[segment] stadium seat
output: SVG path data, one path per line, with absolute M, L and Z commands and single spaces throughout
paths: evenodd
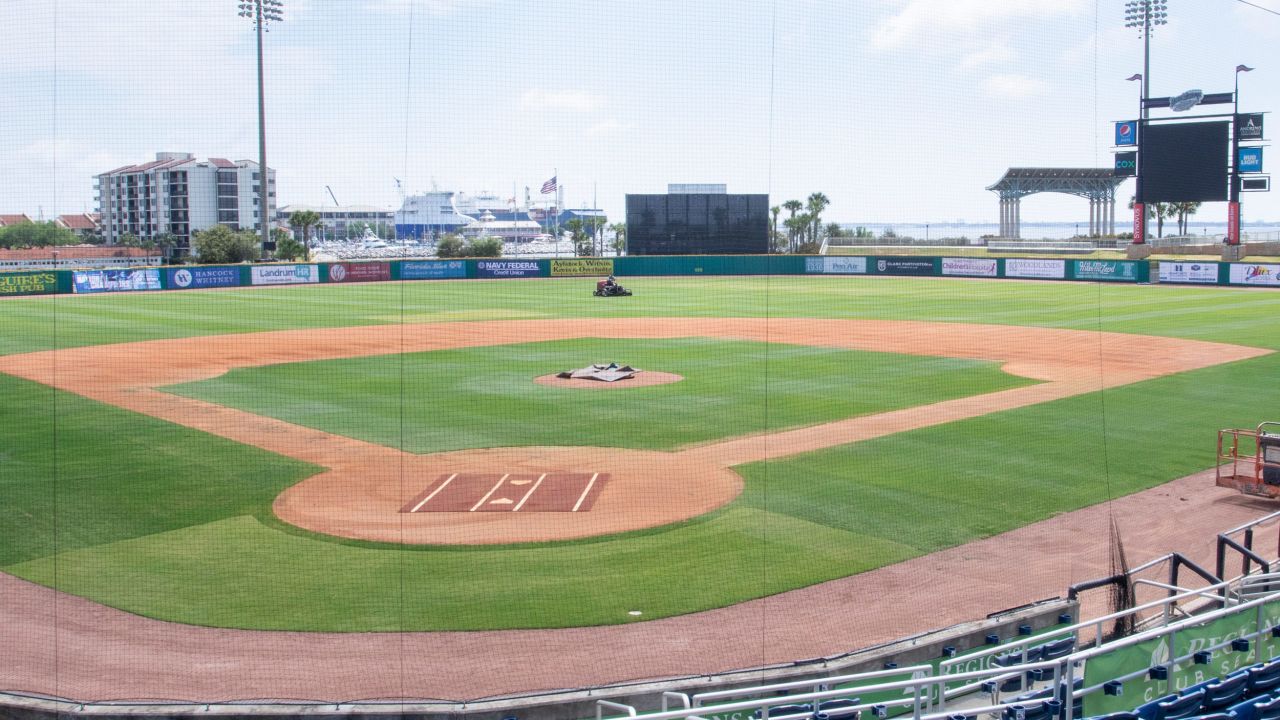
M 1010 667 L 1026 663 L 1035 662 L 1041 659 L 1042 646 L 1029 648 L 1025 652 L 1010 652 L 995 657 L 992 662 L 995 666 Z M 1012 692 L 1023 688 L 1025 676 L 1019 676 L 1003 681 L 999 688 L 1001 692 Z
M 1005 707 L 1001 715 L 1002 720 L 1055 720 L 1061 713 L 1062 704 L 1058 701 L 1050 699 L 1036 705 L 1018 703 Z
M 1052 660 L 1067 656 L 1073 652 L 1075 648 L 1075 637 L 1067 637 L 1059 640 L 1043 644 L 1039 646 L 1040 654 L 1039 660 Z
M 1253 703 L 1254 711 L 1253 720 L 1277 720 L 1280 716 L 1280 697 L 1273 697 Z
M 811 705 L 805 704 L 792 704 L 790 705 L 779 705 L 769 708 L 769 712 L 768 716 L 769 720 L 809 720 L 813 714 L 813 709 Z M 761 709 L 756 711 L 753 717 L 758 719 L 764 717 L 764 711 Z
M 1232 706 L 1245 698 L 1249 678 L 1247 673 L 1238 672 L 1218 680 L 1209 682 L 1203 686 L 1204 695 L 1201 711 L 1203 713 L 1212 713 Z
M 1170 700 L 1156 702 L 1156 708 L 1151 720 L 1181 720 L 1201 714 L 1201 709 L 1205 695 L 1204 690 L 1198 690 L 1183 695 L 1177 696 Z
M 1280 686 L 1280 661 L 1274 660 L 1259 666 L 1251 667 L 1247 672 L 1249 679 L 1247 683 L 1246 696 L 1251 697 L 1256 697 L 1260 695 L 1269 693 Z
M 824 701 L 818 703 L 818 710 L 813 717 L 824 719 L 859 720 L 862 711 L 849 709 L 857 706 L 860 702 L 860 698 L 844 698 Z

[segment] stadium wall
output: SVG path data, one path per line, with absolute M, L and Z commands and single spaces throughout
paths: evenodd
M 812 256 L 766 255 L 762 256 L 717 256 L 623 257 L 615 258 L 415 260 L 319 263 L 301 263 L 86 270 L 33 271 L 0 273 L 0 297 L 52 294 L 122 292 L 389 281 L 619 276 L 623 277 L 688 276 L 831 275 L 1053 280 L 1128 283 L 1160 283 L 1280 288 L 1280 264 L 1174 260 L 1146 261 L 1033 258 L 995 258 L 928 256 Z

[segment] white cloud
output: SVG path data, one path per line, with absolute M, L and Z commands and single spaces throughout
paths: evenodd
M 986 78 L 983 83 L 984 90 L 990 96 L 1012 99 L 1019 99 L 1043 94 L 1047 88 L 1046 83 L 1042 80 L 1015 73 L 993 75 Z
M 1046 21 L 1081 11 L 1085 5 L 1084 0 L 904 0 L 897 11 L 872 32 L 872 45 L 881 49 L 892 49 L 915 44 L 924 36 L 964 35 L 980 28 L 1006 23 L 1012 20 L 1042 18 Z
M 576 112 L 594 112 L 604 106 L 604 98 L 600 95 L 586 92 L 569 90 L 561 91 L 550 91 L 539 88 L 530 88 L 523 93 L 520 100 L 521 106 L 527 110 L 546 109 L 566 110 Z
M 587 128 L 585 135 L 590 138 L 595 139 L 611 136 L 624 130 L 625 126 L 615 119 L 606 119 L 606 120 L 596 123 Z
M 971 71 L 987 65 L 1002 65 L 1010 63 L 1015 57 L 1015 53 L 1005 44 L 993 44 L 973 51 L 961 58 L 957 66 L 961 71 Z

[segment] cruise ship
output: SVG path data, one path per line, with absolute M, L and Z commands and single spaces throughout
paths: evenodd
M 446 234 L 451 233 L 474 235 L 485 229 L 492 230 L 492 234 L 507 236 L 511 239 L 522 239 L 525 234 L 531 235 L 552 231 L 574 218 L 604 217 L 603 210 L 586 208 L 558 210 L 554 205 L 546 208 L 518 207 L 511 200 L 485 191 L 471 195 L 452 191 L 434 190 L 405 197 L 402 206 L 395 214 L 396 237 L 402 240 L 433 241 Z

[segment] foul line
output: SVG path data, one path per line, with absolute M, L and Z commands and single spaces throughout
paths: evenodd
M 491 488 L 489 492 L 484 495 L 468 512 L 476 512 L 479 508 L 483 506 L 492 495 L 505 481 L 509 476 L 509 474 L 504 474 L 495 485 Z
M 536 490 L 547 475 L 547 473 L 542 473 L 527 493 L 522 498 L 516 506 L 512 510 L 512 512 L 518 512 L 528 499 Z
M 588 495 L 600 473 L 594 473 L 583 492 L 573 507 L 571 512 L 577 512 Z
M 458 476 L 456 472 L 450 476 L 433 491 L 409 511 L 411 514 L 416 512 L 429 501 L 454 479 Z

